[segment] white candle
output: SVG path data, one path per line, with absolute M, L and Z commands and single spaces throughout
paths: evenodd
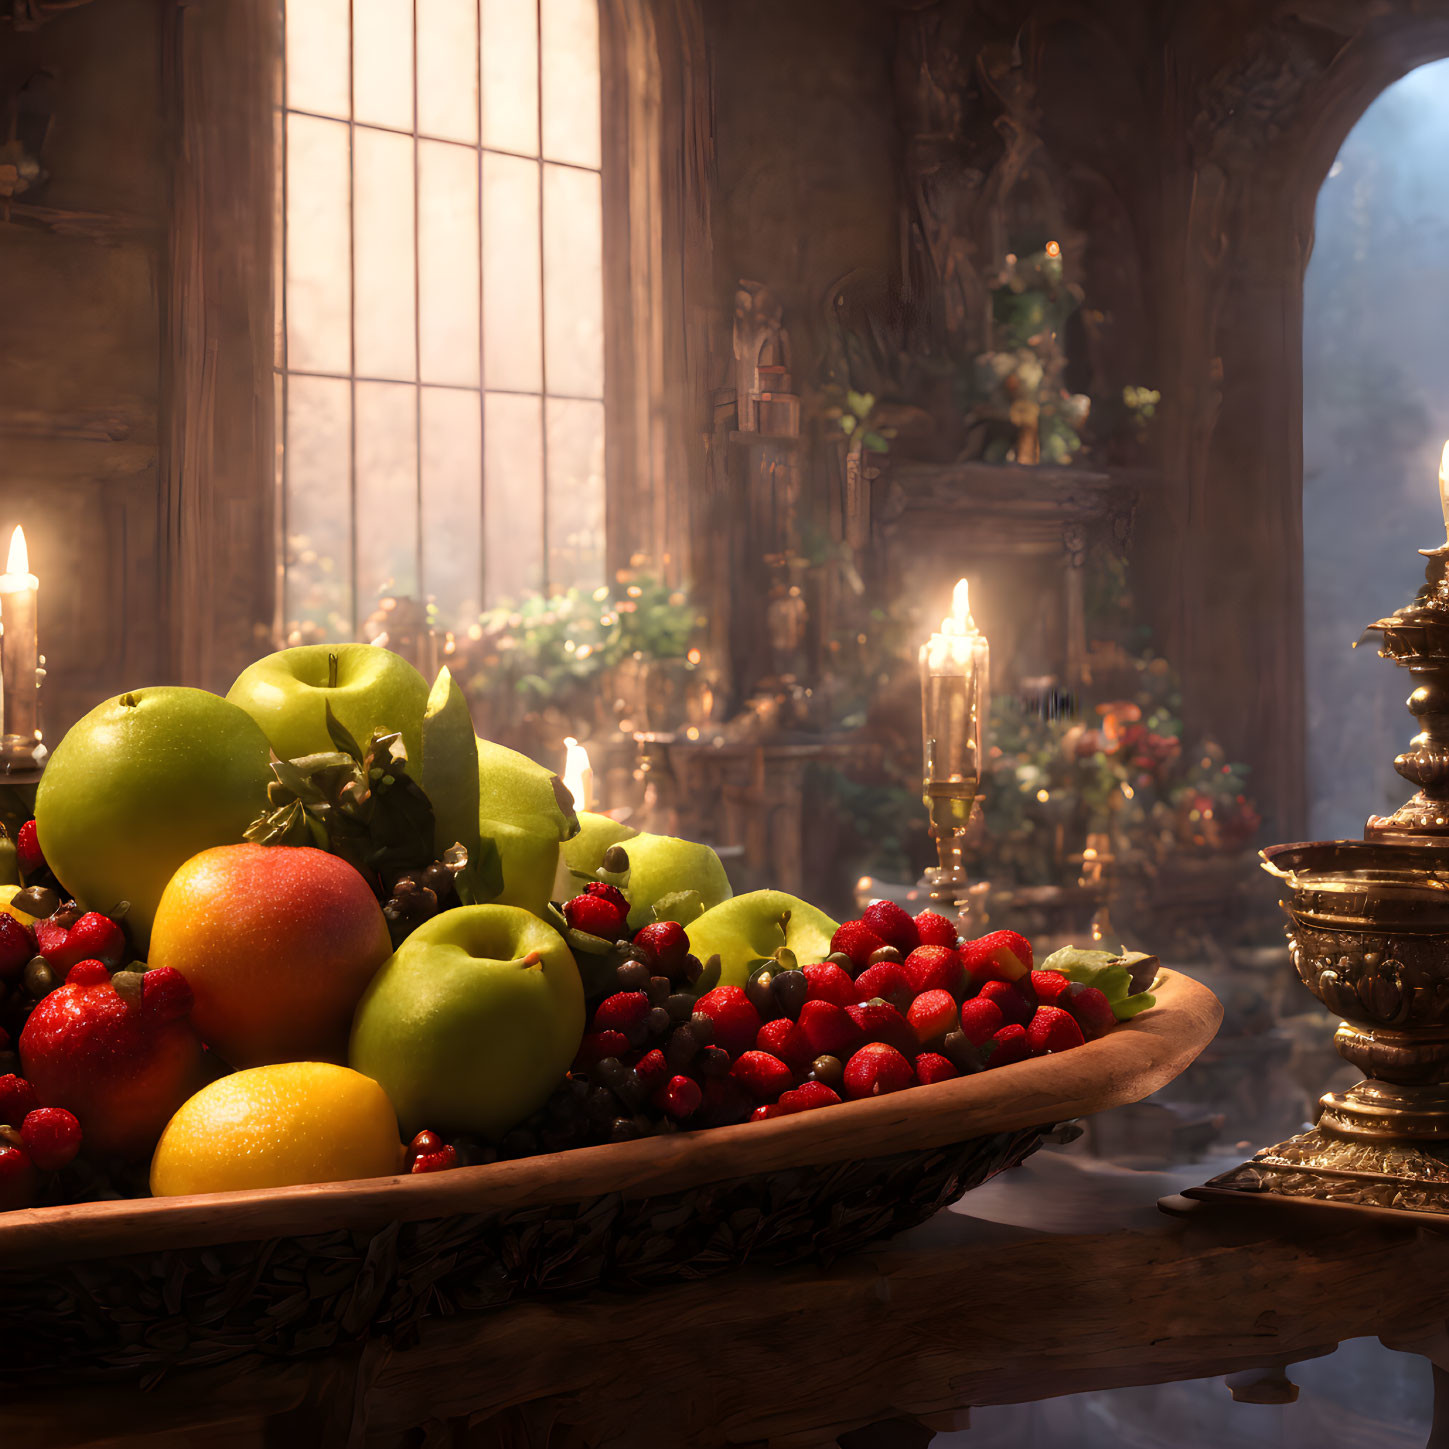
M 562 782 L 573 796 L 576 810 L 593 810 L 593 772 L 586 749 L 573 737 L 565 737 L 566 755 Z
M 0 678 L 3 683 L 3 724 L 5 752 L 33 755 L 40 736 L 39 717 L 39 661 L 37 619 L 38 578 L 29 571 L 28 551 L 22 527 L 16 526 L 10 544 L 5 573 L 0 576 Z
M 926 797 L 933 811 L 933 823 L 945 823 L 937 818 L 948 800 L 955 801 L 954 814 L 960 814 L 963 828 L 983 769 L 984 736 L 988 704 L 989 644 L 971 617 L 968 580 L 962 578 L 955 587 L 951 612 L 920 650 Z
M 1446 441 L 1442 450 L 1438 482 L 1442 509 L 1446 530 L 1446 540 L 1449 540 L 1449 441 Z

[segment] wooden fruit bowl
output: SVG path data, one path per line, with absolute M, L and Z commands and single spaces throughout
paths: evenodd
M 97 1202 L 0 1214 L 0 1374 L 10 1377 L 51 1369 L 152 1380 L 174 1366 L 213 1363 L 248 1353 L 291 1358 L 377 1333 L 403 1339 L 426 1316 L 496 1308 L 516 1298 L 699 1277 L 750 1261 L 825 1259 L 918 1222 L 1032 1151 L 1056 1123 L 1143 1098 L 1175 1078 L 1213 1038 L 1223 1013 L 1216 997 L 1193 979 L 1165 970 L 1153 1009 L 1072 1051 L 938 1084 L 769 1121 L 582 1149 L 435 1174 L 188 1197 Z

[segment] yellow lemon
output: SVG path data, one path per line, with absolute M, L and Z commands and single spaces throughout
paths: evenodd
M 251 1068 L 215 1080 L 186 1101 L 165 1127 L 153 1157 L 149 1183 L 155 1197 L 351 1180 L 396 1174 L 402 1171 L 404 1152 L 393 1107 L 378 1083 L 354 1070 L 330 1063 L 296 1062 Z
M 7 884 L 0 886 L 0 910 L 13 916 L 26 926 L 33 927 L 36 918 L 9 904 L 24 887 L 17 885 Z

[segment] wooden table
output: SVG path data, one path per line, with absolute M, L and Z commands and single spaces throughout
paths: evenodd
M 1437 1387 L 1449 1381 L 1449 1235 L 1271 1208 L 1228 1211 L 1195 1204 L 1184 1218 L 1160 1213 L 1155 1200 L 1189 1178 L 1096 1168 L 1064 1153 L 1044 1152 L 903 1237 L 823 1270 L 746 1271 L 633 1299 L 602 1294 L 583 1301 L 522 1304 L 482 1318 L 433 1322 L 416 1346 L 396 1351 L 375 1343 L 351 1357 L 180 1374 L 151 1392 L 46 1384 L 0 1392 L 0 1444 L 36 1449 L 90 1445 L 259 1449 L 315 1445 L 330 1449 L 484 1449 L 571 1449 L 759 1446 L 771 1449 L 916 1449 L 940 1430 L 967 1427 L 969 1408 L 1097 1389 L 1242 1373 L 1246 1395 L 1273 1401 L 1284 1365 L 1330 1352 L 1345 1339 L 1369 1335 L 1433 1361 Z M 1449 1445 L 1449 1434 L 1437 1426 L 1431 1445 Z

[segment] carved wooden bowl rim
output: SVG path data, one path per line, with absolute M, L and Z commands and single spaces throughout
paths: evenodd
M 616 1192 L 626 1198 L 646 1197 L 757 1174 L 950 1146 L 977 1137 L 1051 1124 L 1140 1100 L 1177 1077 L 1212 1042 L 1224 1009 L 1209 989 L 1177 971 L 1160 972 L 1154 1008 L 1074 1050 L 946 1082 L 770 1121 L 580 1149 L 433 1174 L 173 1198 L 95 1202 L 0 1213 L 0 1269 L 245 1241 L 260 1241 L 337 1230 L 376 1230 L 390 1223 L 585 1201 Z

